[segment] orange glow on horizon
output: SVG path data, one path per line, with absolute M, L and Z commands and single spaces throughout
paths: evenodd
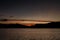
M 49 22 L 45 22 L 33 21 L 0 21 L 0 23 L 7 24 L 19 24 L 27 26 L 34 26 L 36 24 L 42 24 L 51 23 Z
M 28 24 L 22 24 L 20 25 L 30 26 L 34 26 L 35 24 L 30 23 Z

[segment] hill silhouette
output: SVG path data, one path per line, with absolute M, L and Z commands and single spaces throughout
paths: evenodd
M 50 22 L 52 23 L 44 24 L 36 24 L 35 27 L 38 28 L 60 28 L 60 22 Z
M 37 24 L 33 26 L 26 26 L 19 24 L 0 24 L 0 28 L 60 28 L 60 22 L 50 22 L 52 23 L 44 24 Z

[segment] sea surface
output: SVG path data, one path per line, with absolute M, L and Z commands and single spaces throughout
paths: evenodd
M 60 40 L 60 27 L 59 29 L 57 28 L 7 28 L 3 29 L 4 28 L 0 29 L 0 40 Z

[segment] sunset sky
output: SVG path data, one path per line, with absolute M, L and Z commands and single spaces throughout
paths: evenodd
M 2 18 L 6 18 L 10 19 L 8 18 L 19 19 L 24 19 L 37 20 L 49 20 L 60 21 L 60 1 L 56 0 L 51 0 L 53 1 L 49 0 L 0 0 L 0 19 Z M 11 17 L 12 16 L 14 17 Z

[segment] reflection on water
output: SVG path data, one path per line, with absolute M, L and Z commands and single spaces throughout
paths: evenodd
M 60 40 L 60 29 L 54 29 L 42 28 L 37 28 L 39 29 L 35 28 L 24 28 L 26 29 L 22 28 L 14 28 L 16 29 L 10 28 L 12 29 L 0 29 L 0 40 Z

